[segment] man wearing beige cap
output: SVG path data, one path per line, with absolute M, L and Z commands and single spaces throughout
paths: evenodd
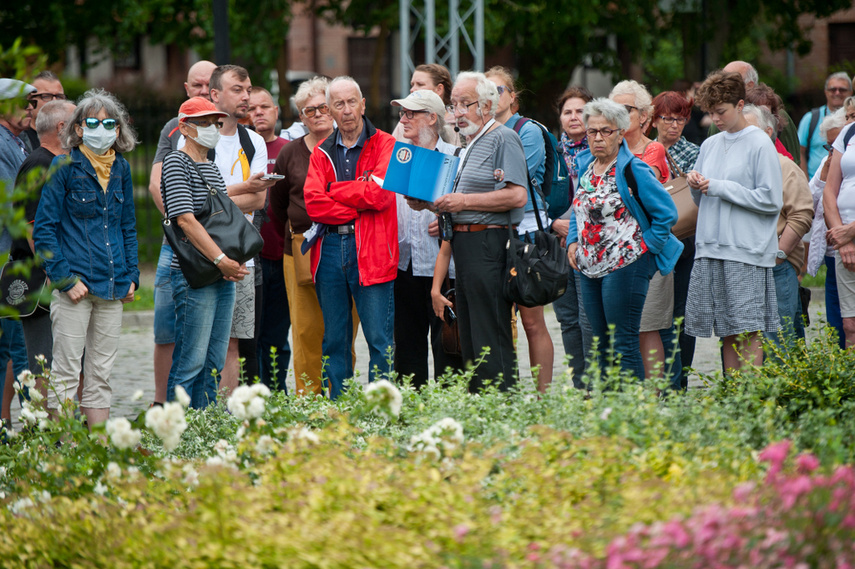
M 399 257 L 397 277 L 395 283 L 395 369 L 401 375 L 413 374 L 413 384 L 417 387 L 428 383 L 428 337 L 433 352 L 434 376 L 440 377 L 447 366 L 462 370 L 462 362 L 458 356 L 449 356 L 444 353 L 441 343 L 442 322 L 434 313 L 431 302 L 431 289 L 435 263 L 439 249 L 439 240 L 436 233 L 429 235 L 429 226 L 437 221 L 437 216 L 417 202 L 412 209 L 404 197 L 398 193 L 397 202 Z M 428 90 L 415 90 L 404 99 L 392 100 L 391 105 L 400 107 L 400 123 L 405 141 L 416 146 L 449 154 L 457 154 L 460 149 L 442 140 L 440 134 L 445 126 L 443 101 L 435 92 Z M 449 277 L 454 278 L 453 263 L 449 270 Z

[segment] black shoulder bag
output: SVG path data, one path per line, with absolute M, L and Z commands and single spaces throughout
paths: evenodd
M 179 151 L 194 167 L 208 189 L 207 199 L 199 212 L 195 213 L 196 219 L 226 256 L 242 264 L 260 252 L 263 246 L 263 240 L 258 230 L 248 221 L 240 210 L 228 196 L 224 195 L 210 184 L 196 164 L 187 154 Z M 170 218 L 167 211 L 162 224 L 167 239 L 177 258 L 183 274 L 191 288 L 200 288 L 214 283 L 222 277 L 220 269 L 197 250 L 181 229 L 175 218 Z M 164 187 L 164 193 L 168 192 L 168 187 Z
M 543 306 L 552 302 L 564 294 L 567 287 L 570 271 L 570 266 L 566 249 L 561 246 L 560 239 L 555 235 L 544 231 L 534 193 L 530 186 L 529 191 L 534 205 L 538 228 L 534 233 L 534 243 L 523 242 L 517 236 L 510 222 L 510 211 L 508 227 L 507 257 L 504 275 L 503 294 L 506 300 L 525 307 Z

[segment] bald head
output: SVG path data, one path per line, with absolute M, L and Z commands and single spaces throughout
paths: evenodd
M 209 99 L 209 84 L 211 75 L 216 66 L 212 61 L 201 60 L 190 67 L 188 73 L 187 80 L 184 84 L 188 98 L 199 96 Z
M 738 60 L 728 63 L 723 69 L 723 71 L 739 73 L 742 77 L 746 87 L 746 89 L 755 86 L 759 81 L 759 76 L 754 66 L 747 62 Z

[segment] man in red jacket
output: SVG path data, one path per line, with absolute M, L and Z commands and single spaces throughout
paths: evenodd
M 392 136 L 375 128 L 363 115 L 365 104 L 359 85 L 350 77 L 337 77 L 331 81 L 326 92 L 326 100 L 338 128 L 313 151 L 304 190 L 307 213 L 315 223 L 322 224 L 320 237 L 313 244 L 311 254 L 312 270 L 324 322 L 323 354 L 327 359 L 323 377 L 333 400 L 342 393 L 344 380 L 353 376 L 351 301 L 355 304 L 369 350 L 369 381 L 373 381 L 376 373 L 391 371 L 387 354 L 393 343 L 394 305 L 394 284 L 398 261 L 397 218 L 394 194 L 381 188 L 375 180 L 384 178 L 395 142 Z

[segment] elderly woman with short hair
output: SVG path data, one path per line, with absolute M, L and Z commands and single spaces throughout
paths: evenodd
M 639 329 L 650 278 L 657 269 L 666 274 L 671 271 L 683 247 L 669 231 L 677 219 L 677 212 L 673 202 L 650 167 L 633 155 L 623 137 L 630 124 L 629 113 L 623 104 L 601 98 L 585 104 L 583 113 L 589 148 L 577 156 L 580 176 L 572 207 L 573 211 L 567 239 L 570 265 L 582 273 L 582 293 L 587 315 L 595 334 L 600 340 L 600 360 L 605 366 L 609 326 L 614 326 L 614 354 L 620 357 L 620 366 L 642 380 L 646 376 L 639 341 Z M 632 189 L 626 178 L 630 169 L 635 182 Z
M 69 156 L 57 156 L 50 167 L 57 169 L 43 188 L 35 220 L 33 234 L 35 249 L 44 257 L 47 274 L 55 288 L 51 305 L 54 386 L 49 395 L 49 408 L 55 408 L 76 393 L 82 366 L 85 377 L 80 405 L 90 427 L 109 418 L 111 398 L 110 375 L 118 351 L 122 317 L 122 304 L 133 301 L 139 278 L 132 179 L 129 164 L 121 154 L 132 151 L 137 141 L 124 107 L 113 95 L 101 89 L 93 89 L 85 93 L 61 134 L 62 146 L 71 150 Z M 87 356 L 82 363 L 84 348 Z

